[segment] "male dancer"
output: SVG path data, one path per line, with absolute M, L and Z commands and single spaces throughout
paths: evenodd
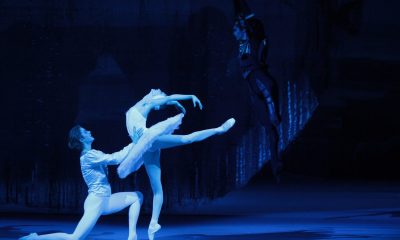
M 107 165 L 118 165 L 127 158 L 132 158 L 139 159 L 142 153 L 147 150 L 143 146 L 151 145 L 157 135 L 161 135 L 178 127 L 184 114 L 180 114 L 157 124 L 157 130 L 151 128 L 147 133 L 143 133 L 139 128 L 135 133 L 136 135 L 132 136 L 132 143 L 119 151 L 111 154 L 107 154 L 91 148 L 94 138 L 89 131 L 76 124 L 69 132 L 69 141 L 68 146 L 72 149 L 76 149 L 81 151 L 80 159 L 82 175 L 88 187 L 88 195 L 84 204 L 84 214 L 77 226 L 72 234 L 62 233 L 56 233 L 41 235 L 34 233 L 19 239 L 26 240 L 50 240 L 61 239 L 72 240 L 85 239 L 92 229 L 101 215 L 108 215 L 120 211 L 129 206 L 129 233 L 128 240 L 137 240 L 136 227 L 137 222 L 143 197 L 140 192 L 122 192 L 111 194 L 111 188 L 107 178 Z M 137 168 L 132 170 L 137 171 Z

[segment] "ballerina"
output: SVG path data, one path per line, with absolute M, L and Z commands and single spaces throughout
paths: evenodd
M 143 162 L 150 181 L 151 186 L 153 193 L 153 204 L 152 215 L 148 230 L 148 236 L 150 240 L 153 240 L 155 233 L 162 228 L 158 222 L 163 202 L 163 190 L 161 180 L 160 157 L 160 150 L 202 141 L 216 134 L 222 134 L 228 131 L 235 123 L 235 119 L 231 118 L 219 127 L 194 132 L 190 134 L 184 135 L 167 134 L 158 136 L 153 143 L 148 152 L 143 155 L 143 160 L 138 162 Z M 166 105 L 174 105 L 184 113 L 186 109 L 177 101 L 184 100 L 192 100 L 193 106 L 202 109 L 203 107 L 199 99 L 193 95 L 188 95 L 174 94 L 168 96 L 159 89 L 155 90 L 153 89 L 147 95 L 127 111 L 126 116 L 126 121 L 127 131 L 132 139 L 135 135 L 135 129 L 144 129 L 144 134 L 147 130 L 146 125 L 147 116 L 151 110 L 157 110 Z M 118 174 L 122 179 L 131 173 L 131 169 L 141 167 L 132 162 L 129 157 L 118 166 Z
M 132 137 L 132 143 L 119 151 L 111 154 L 107 154 L 91 148 L 94 138 L 89 131 L 76 124 L 69 132 L 69 148 L 81 151 L 80 161 L 82 174 L 85 181 L 88 187 L 88 195 L 84 203 L 84 213 L 76 228 L 72 234 L 62 233 L 55 233 L 40 235 L 33 233 L 27 236 L 20 238 L 20 240 L 48 240 L 63 239 L 70 240 L 85 239 L 95 225 L 100 216 L 115 213 L 129 206 L 129 233 L 128 240 L 137 240 L 136 227 L 137 222 L 143 197 L 140 192 L 120 192 L 111 194 L 111 188 L 107 178 L 107 166 L 120 164 L 124 159 L 129 157 L 135 161 L 140 159 L 141 155 L 158 135 L 170 133 L 180 125 L 183 114 L 179 114 L 174 117 L 170 118 L 155 125 L 144 134 L 139 128 Z M 133 164 L 137 167 L 141 164 Z M 138 170 L 132 167 L 132 171 Z M 141 141 L 138 142 L 139 137 Z

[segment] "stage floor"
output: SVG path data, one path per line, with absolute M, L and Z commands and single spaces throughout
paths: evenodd
M 346 182 L 324 183 L 302 183 L 277 185 L 271 184 L 252 186 L 230 193 L 225 197 L 196 208 L 182 208 L 176 215 L 164 214 L 160 220 L 162 228 L 155 238 L 160 240 L 203 239 L 253 240 L 312 239 L 400 239 L 400 183 L 352 183 Z M 80 216 L 48 215 L 27 215 L 3 213 L 0 219 L 0 239 L 15 239 L 30 232 L 36 232 L 40 234 L 60 231 L 72 232 Z M 104 240 L 126 239 L 128 232 L 126 216 L 121 215 L 103 216 L 87 239 Z M 139 239 L 147 239 L 146 224 L 149 219 L 149 215 L 143 215 L 140 220 L 138 230 Z

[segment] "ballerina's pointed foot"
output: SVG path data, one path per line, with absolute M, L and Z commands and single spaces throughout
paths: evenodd
M 137 239 L 137 234 L 133 234 L 129 236 L 128 235 L 128 240 L 137 240 L 138 238 Z
M 227 132 L 229 129 L 233 127 L 236 121 L 234 118 L 230 118 L 219 127 L 220 132 L 218 133 L 221 134 Z
M 153 223 L 155 224 L 151 224 L 149 225 L 148 234 L 149 240 L 154 240 L 155 233 L 161 229 L 161 225 L 157 224 L 159 223 Z
M 32 233 L 28 235 L 23 237 L 19 238 L 19 240 L 33 240 L 38 238 L 38 234 L 36 233 Z

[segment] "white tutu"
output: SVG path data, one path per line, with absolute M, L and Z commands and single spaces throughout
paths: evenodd
M 134 157 L 130 159 L 124 159 L 118 167 L 117 171 L 120 178 L 124 178 L 133 172 L 139 169 L 143 163 L 143 159 L 142 156 L 146 151 L 150 149 L 153 143 L 159 135 L 171 134 L 174 130 L 178 128 L 182 121 L 184 115 L 182 113 L 158 123 L 147 129 L 143 134 L 137 143 L 133 147 L 130 151 L 134 151 Z

